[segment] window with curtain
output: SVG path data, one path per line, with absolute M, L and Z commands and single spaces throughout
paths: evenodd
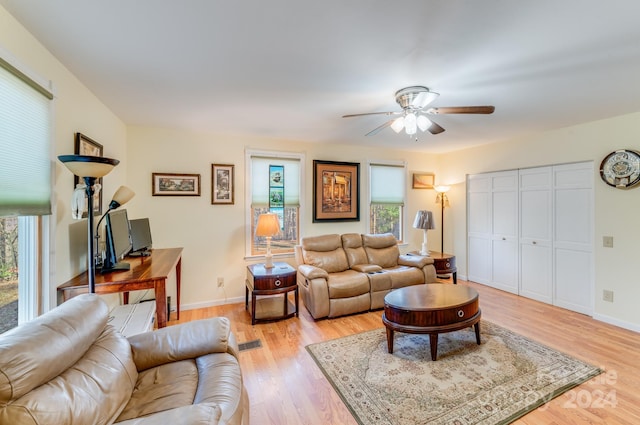
M 398 241 L 402 241 L 404 236 L 403 228 L 404 219 L 403 221 L 406 186 L 406 167 L 404 163 L 390 164 L 392 163 L 370 163 L 370 215 L 369 232 L 374 234 L 391 233 L 395 236 Z
M 278 215 L 281 228 L 280 233 L 272 237 L 271 244 L 271 250 L 274 255 L 280 253 L 292 253 L 295 245 L 299 243 L 301 193 L 304 158 L 302 154 L 275 152 L 262 152 L 247 152 L 247 193 L 250 212 L 246 228 L 250 232 L 247 236 L 248 256 L 257 256 L 266 254 L 266 237 L 255 237 L 255 228 L 260 214 L 271 212 Z
M 52 93 L 4 59 L 0 57 L 0 307 L 3 311 L 0 332 L 9 329 L 38 315 L 39 293 L 44 272 L 48 266 L 48 257 L 41 254 L 50 250 L 43 248 L 43 233 L 48 230 L 48 220 L 40 217 L 51 214 L 51 194 L 52 190 L 51 171 L 51 107 Z

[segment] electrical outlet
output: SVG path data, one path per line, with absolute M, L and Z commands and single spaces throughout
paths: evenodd
M 614 300 L 614 292 L 610 290 L 603 290 L 603 300 L 609 302 L 613 302 Z
M 222 277 L 218 277 L 217 279 L 217 283 L 218 287 L 223 287 L 224 285 L 224 278 Z
M 603 236 L 603 247 L 613 248 L 613 237 L 611 236 Z

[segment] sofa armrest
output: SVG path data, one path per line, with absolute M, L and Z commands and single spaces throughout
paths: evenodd
M 434 259 L 430 257 L 426 256 L 417 255 L 411 254 L 404 254 L 399 256 L 398 260 L 398 264 L 407 266 L 411 266 L 416 267 L 421 269 L 430 264 L 434 264 Z
M 327 271 L 318 267 L 313 266 L 311 265 L 303 264 L 298 266 L 298 270 L 302 275 L 304 277 L 309 280 L 312 280 L 317 278 L 321 278 L 328 279 L 329 275 Z
M 353 270 L 364 273 L 370 273 L 377 272 L 382 270 L 382 267 L 378 265 L 372 264 L 358 264 L 356 265 L 350 266 Z
M 163 328 L 153 331 L 134 335 L 128 338 L 132 351 L 133 359 L 139 372 L 160 365 L 186 359 L 196 358 L 207 354 L 228 352 L 235 355 L 235 351 L 230 339 L 234 341 L 231 334 L 229 320 L 224 317 L 215 317 L 217 318 L 204 319 Z
M 220 423 L 222 411 L 218 405 L 211 403 L 202 403 L 200 404 L 195 404 L 162 411 L 150 415 L 118 422 L 115 425 L 142 425 L 191 424 L 214 425 Z

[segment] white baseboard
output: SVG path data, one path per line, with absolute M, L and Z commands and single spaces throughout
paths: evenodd
M 610 324 L 618 327 L 637 332 L 640 332 L 640 326 L 636 324 L 620 320 L 606 315 L 598 314 L 593 314 L 593 319 Z
M 245 297 L 237 297 L 235 298 L 228 298 L 221 300 L 210 301 L 198 303 L 184 304 L 180 307 L 181 311 L 185 310 L 189 310 L 209 307 L 230 304 L 240 303 L 245 301 Z

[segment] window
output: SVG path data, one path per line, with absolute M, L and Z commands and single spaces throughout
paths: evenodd
M 247 193 L 247 204 L 251 206 L 247 219 L 247 256 L 266 255 L 266 237 L 255 237 L 255 228 L 260 214 L 271 212 L 278 214 L 282 231 L 271 239 L 271 249 L 273 254 L 279 254 L 292 253 L 295 245 L 299 244 L 300 222 L 301 194 L 304 159 L 302 154 L 274 152 L 252 151 L 246 154 L 246 164 L 248 188 Z
M 403 225 L 406 172 L 406 167 L 404 163 L 370 163 L 370 218 L 369 232 L 375 234 L 388 233 L 392 233 L 399 241 L 403 241 Z
M 5 297 L 0 305 L 1 328 L 5 330 L 37 316 L 40 300 L 46 308 L 50 300 L 39 297 L 42 279 L 48 269 L 48 255 L 41 255 L 51 250 L 43 248 L 49 239 L 43 237 L 43 232 L 49 230 L 49 220 L 40 216 L 51 215 L 51 114 L 53 94 L 39 83 L 0 57 L 0 136 L 0 215 L 2 222 L 2 234 L 0 238 L 0 280 L 7 285 L 0 285 L 0 290 Z M 0 56 L 9 57 L 5 52 L 0 52 Z

